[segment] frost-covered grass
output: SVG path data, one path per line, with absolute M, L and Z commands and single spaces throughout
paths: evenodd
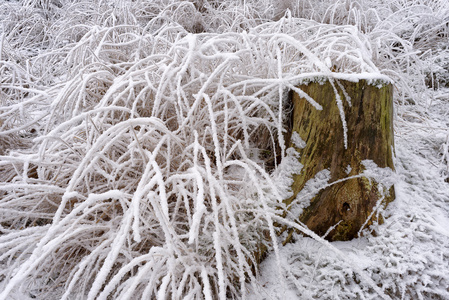
M 448 24 L 449 5 L 445 0 L 307 1 L 181 1 L 177 0 L 119 1 L 24 0 L 0 2 L 0 299 L 31 297 L 63 299 L 176 299 L 259 298 L 264 295 L 329 299 L 448 298 L 449 158 Z M 298 82 L 328 77 L 338 89 L 338 80 L 386 80 L 395 84 L 396 188 L 397 200 L 388 207 L 386 222 L 356 241 L 330 244 L 319 237 L 296 237 L 296 243 L 282 247 L 277 242 L 276 225 L 285 224 L 307 233 L 307 229 L 283 216 L 282 200 L 289 197 L 290 175 L 302 167 L 294 162 L 295 153 L 285 147 L 283 133 L 288 117 L 287 94 Z M 258 270 L 259 255 L 267 249 L 271 254 Z M 320 105 L 308 99 L 318 110 Z

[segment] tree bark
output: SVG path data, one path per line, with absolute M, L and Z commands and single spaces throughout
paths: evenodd
M 297 132 L 306 143 L 304 148 L 295 148 L 301 154 L 299 159 L 303 167 L 300 174 L 294 175 L 293 196 L 284 202 L 289 206 L 309 180 L 319 172 L 326 169 L 330 171 L 330 183 L 361 173 L 364 169 L 362 160 L 371 160 L 382 168 L 388 167 L 394 170 L 392 155 L 394 145 L 393 138 L 393 113 L 392 84 L 370 85 L 365 79 L 358 82 L 340 81 L 338 85 L 335 80 L 333 87 L 330 81 L 316 82 L 297 86 L 322 106 L 323 110 L 317 110 L 304 98 L 293 92 L 291 96 L 293 106 L 291 130 L 286 136 L 291 136 L 291 132 Z M 300 216 L 299 220 L 320 236 L 327 234 L 326 239 L 333 241 L 338 240 L 348 240 L 357 236 L 361 228 L 370 225 L 375 219 L 372 215 L 373 209 L 381 197 L 376 183 L 363 177 L 345 180 L 320 190 Z M 344 142 L 344 127 L 336 99 L 334 86 L 338 90 L 344 110 L 347 127 L 347 149 Z M 383 202 L 388 203 L 394 199 L 394 190 L 392 186 Z M 291 139 L 287 138 L 288 146 L 296 147 Z M 345 94 L 350 96 L 351 105 L 346 100 Z M 334 229 L 328 233 L 329 228 L 336 225 Z

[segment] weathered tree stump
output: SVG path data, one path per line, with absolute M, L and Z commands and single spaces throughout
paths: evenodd
M 307 181 L 315 176 L 318 172 L 326 169 L 330 171 L 330 183 L 359 174 L 364 171 L 363 160 L 371 160 L 382 168 L 388 167 L 394 170 L 392 157 L 393 145 L 393 115 L 392 84 L 370 85 L 365 79 L 358 82 L 340 81 L 334 83 L 342 100 L 347 126 L 347 149 L 344 143 L 344 129 L 334 90 L 330 82 L 313 82 L 298 87 L 322 106 L 323 110 L 317 110 L 305 99 L 293 92 L 291 97 L 293 104 L 291 131 L 297 133 L 306 143 L 306 147 L 296 149 L 300 154 L 300 161 L 304 167 L 300 174 L 295 175 L 292 187 L 294 194 L 285 204 L 290 204 L 304 187 Z M 325 237 L 329 240 L 348 240 L 356 237 L 362 227 L 371 224 L 375 217 L 368 220 L 381 196 L 378 191 L 377 184 L 363 177 L 345 180 L 321 190 L 311 201 L 309 207 L 305 208 L 299 218 L 310 229 L 322 237 L 333 226 L 338 225 Z M 387 204 L 394 199 L 394 191 L 392 186 L 384 200 Z M 351 106 L 346 99 L 342 87 L 350 98 Z M 292 148 L 296 145 L 291 141 L 287 141 Z

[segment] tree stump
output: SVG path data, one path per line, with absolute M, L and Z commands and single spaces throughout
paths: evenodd
M 335 95 L 335 90 L 330 81 L 306 83 L 298 87 L 322 106 L 323 110 L 317 110 L 304 98 L 292 91 L 293 108 L 290 137 L 292 132 L 297 132 L 306 145 L 304 148 L 295 148 L 300 154 L 300 163 L 304 166 L 300 174 L 294 175 L 292 188 L 294 195 L 285 201 L 288 206 L 303 188 L 309 179 L 314 178 L 317 173 L 326 169 L 330 171 L 330 183 L 359 174 L 364 171 L 363 160 L 371 160 L 382 168 L 388 167 L 394 170 L 392 155 L 393 149 L 393 92 L 391 84 L 370 85 L 365 79 L 358 82 L 341 81 L 333 83 L 340 96 L 347 125 L 347 148 L 344 142 L 344 128 Z M 348 240 L 357 236 L 361 228 L 370 225 L 375 219 L 372 215 L 373 209 L 381 197 L 376 183 L 364 177 L 345 180 L 319 191 L 312 199 L 309 207 L 305 208 L 298 219 L 321 237 L 327 233 L 326 239 L 333 241 L 338 240 Z M 392 186 L 384 200 L 387 204 L 394 199 L 394 190 Z M 291 139 L 287 138 L 288 147 L 296 147 Z M 351 106 L 347 101 L 345 95 L 350 97 Z M 336 227 L 328 232 L 332 225 Z

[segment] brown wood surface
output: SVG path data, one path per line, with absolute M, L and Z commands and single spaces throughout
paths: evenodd
M 374 161 L 380 168 L 388 167 L 394 169 L 392 157 L 393 141 L 393 113 L 392 84 L 369 85 L 365 79 L 358 82 L 340 81 L 340 85 L 334 83 L 342 100 L 348 129 L 347 149 L 345 149 L 343 127 L 338 107 L 336 102 L 334 89 L 329 81 L 322 83 L 313 82 L 298 87 L 310 96 L 324 108 L 318 111 L 308 102 L 295 93 L 292 94 L 293 108 L 291 130 L 296 131 L 307 144 L 305 148 L 296 150 L 300 153 L 300 161 L 304 166 L 300 174 L 295 175 L 292 187 L 294 194 L 292 198 L 285 200 L 286 204 L 290 204 L 309 179 L 313 178 L 318 172 L 326 169 L 330 170 L 330 183 L 354 175 L 360 174 L 364 169 L 361 162 L 368 159 Z M 318 235 L 323 236 L 330 227 L 340 222 L 338 226 L 327 235 L 327 240 L 348 240 L 356 237 L 360 229 L 364 225 L 380 197 L 377 185 L 365 178 L 357 178 L 338 183 L 322 190 L 312 199 L 309 207 L 305 209 L 299 219 Z M 384 202 L 387 203 L 394 199 L 394 191 L 392 187 Z M 352 106 L 346 102 L 342 87 L 350 97 Z M 353 169 L 347 174 L 348 165 Z M 294 146 L 290 140 L 289 146 Z M 369 220 L 368 225 L 373 221 Z

